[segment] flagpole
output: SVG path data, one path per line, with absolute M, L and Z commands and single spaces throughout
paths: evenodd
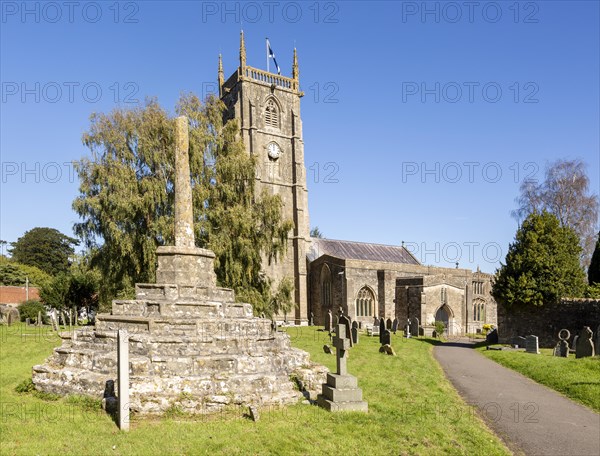
M 267 72 L 269 72 L 269 42 L 267 37 L 266 40 L 266 50 L 267 68 Z

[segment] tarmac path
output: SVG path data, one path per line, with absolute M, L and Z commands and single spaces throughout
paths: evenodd
M 600 456 L 600 415 L 585 406 L 576 403 L 558 393 L 490 360 L 472 348 L 472 344 L 466 340 L 462 342 L 453 342 L 435 346 L 433 352 L 436 359 L 453 385 L 469 405 L 474 406 L 488 425 L 506 444 L 516 454 L 523 453 L 527 455 Z

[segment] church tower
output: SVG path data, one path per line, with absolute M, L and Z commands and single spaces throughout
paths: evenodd
M 218 79 L 220 97 L 227 107 L 227 119 L 238 119 L 241 137 L 248 153 L 256 156 L 257 167 L 256 182 L 256 191 L 258 195 L 265 189 L 271 194 L 278 194 L 282 201 L 282 214 L 284 219 L 293 220 L 294 228 L 288 235 L 288 248 L 286 256 L 273 264 L 263 264 L 263 268 L 276 286 L 282 278 L 289 276 L 294 282 L 296 307 L 294 316 L 297 324 L 307 324 L 307 298 L 306 253 L 310 242 L 308 204 L 300 106 L 300 99 L 303 95 L 299 87 L 299 74 L 296 50 L 293 55 L 292 78 L 286 77 L 246 65 L 246 54 L 243 31 L 240 33 L 239 68 L 225 81 L 221 57 L 219 59 Z

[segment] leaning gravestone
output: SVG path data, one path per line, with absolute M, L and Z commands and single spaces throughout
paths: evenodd
M 487 335 L 486 336 L 486 343 L 489 344 L 498 344 L 499 339 L 498 336 L 498 332 L 496 328 L 492 329 L 494 330 L 489 331 Z
M 399 323 L 397 318 L 396 317 L 393 321 L 392 326 L 392 331 L 395 335 L 396 334 L 398 327 L 398 325 Z
M 368 411 L 368 403 L 362 400 L 362 390 L 357 387 L 357 378 L 347 373 L 347 365 L 348 351 L 352 345 L 352 341 L 346 331 L 349 326 L 349 321 L 346 317 L 342 315 L 336 329 L 336 335 L 333 340 L 336 351 L 337 370 L 335 374 L 327 373 L 327 383 L 322 385 L 322 393 L 317 398 L 317 404 L 321 407 L 333 412 L 342 411 Z
M 63 343 L 43 365 L 34 366 L 32 379 L 37 390 L 63 395 L 82 394 L 101 399 L 107 379 L 117 379 L 117 332 L 126 328 L 131 338 L 131 354 L 128 365 L 130 376 L 130 408 L 141 414 L 161 414 L 173 406 L 194 414 L 213 414 L 231 406 L 248 406 L 260 402 L 263 407 L 274 407 L 297 403 L 303 396 L 290 377 L 295 375 L 310 392 L 316 390 L 325 378 L 324 368 L 311 364 L 308 353 L 291 346 L 290 335 L 280 331 L 272 332 L 270 320 L 254 317 L 251 304 L 237 303 L 233 289 L 218 287 L 214 267 L 215 253 L 196 247 L 189 164 L 188 121 L 184 116 L 176 120 L 175 143 L 174 245 L 158 247 L 157 254 L 156 284 L 135 284 L 136 300 L 113 300 L 111 314 L 97 314 L 94 329 L 76 329 L 63 339 Z
M 512 344 L 510 345 L 516 346 L 520 348 L 524 348 L 526 340 L 525 337 L 519 336 L 514 336 L 512 340 Z
M 418 337 L 419 335 L 419 320 L 416 316 L 410 320 L 410 332 L 412 337 Z
M 554 356 L 561 357 L 568 357 L 570 348 L 568 342 L 569 337 L 570 339 L 570 332 L 565 329 L 561 329 L 558 334 L 559 341 L 554 349 Z
M 353 321 L 352 324 L 351 331 L 353 344 L 357 344 L 359 340 L 359 336 L 358 327 L 359 326 L 357 321 Z
M 378 318 L 376 317 L 374 317 L 374 321 L 373 326 L 379 328 L 380 323 Z
M 540 354 L 539 350 L 538 337 L 534 335 L 530 335 L 526 337 L 526 352 L 529 353 L 536 354 Z
M 381 318 L 379 324 L 379 340 L 380 344 L 383 344 L 383 342 L 382 342 L 384 334 L 386 330 L 385 326 L 385 322 L 383 318 Z
M 392 326 L 392 321 L 389 317 L 386 321 L 386 329 L 391 330 Z
M 576 349 L 576 358 L 593 357 L 595 354 L 594 346 L 592 342 L 592 338 L 593 334 L 591 330 L 588 326 L 585 326 L 579 335 L 575 349 Z

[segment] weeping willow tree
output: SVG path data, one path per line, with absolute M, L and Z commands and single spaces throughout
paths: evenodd
M 74 164 L 80 179 L 80 193 L 73 203 L 74 210 L 82 220 L 75 225 L 75 231 L 90 251 L 93 265 L 102 272 L 101 301 L 106 305 L 112 298 L 132 296 L 134 283 L 155 281 L 156 247 L 174 243 L 174 121 L 155 99 L 150 99 L 141 107 L 130 109 L 117 109 L 108 114 L 92 114 L 89 131 L 83 135 L 83 141 L 92 153 Z M 293 228 L 292 221 L 282 219 L 280 197 L 266 194 L 255 195 L 255 158 L 247 153 L 239 137 L 239 128 L 236 121 L 223 122 L 224 105 L 216 98 L 208 98 L 204 104 L 193 94 L 182 95 L 176 107 L 177 114 L 188 116 L 190 126 L 190 165 L 197 246 L 214 250 L 216 255 L 215 268 L 219 285 L 235 289 L 239 298 L 253 304 L 256 311 L 271 315 L 281 307 L 281 297 L 291 295 L 287 289 L 271 290 L 271 283 L 261 272 L 261 260 L 277 261 L 285 252 L 288 232 Z

